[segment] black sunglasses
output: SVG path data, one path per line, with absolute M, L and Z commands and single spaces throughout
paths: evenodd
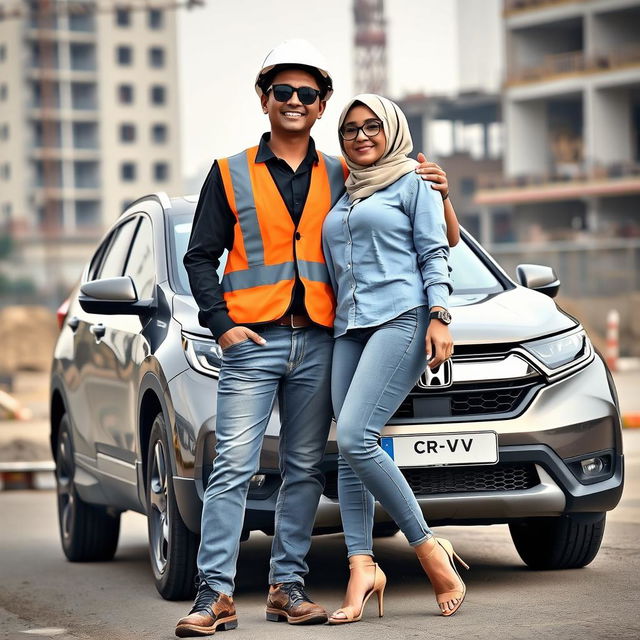
M 300 102 L 305 105 L 310 105 L 314 103 L 320 94 L 321 91 L 308 86 L 297 87 L 297 88 L 287 84 L 274 84 L 267 89 L 266 94 L 273 90 L 273 94 L 276 101 L 281 102 L 286 102 L 290 100 L 294 92 L 296 93 Z

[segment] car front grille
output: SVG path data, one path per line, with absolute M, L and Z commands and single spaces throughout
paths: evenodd
M 406 469 L 401 470 L 413 492 L 418 497 L 456 493 L 499 492 L 529 489 L 541 483 L 534 464 L 519 464 L 501 463 L 494 465 L 458 467 L 437 467 Z M 332 499 L 337 499 L 337 471 L 327 475 L 324 495 Z
M 431 419 L 512 413 L 523 407 L 525 401 L 533 397 L 535 391 L 542 386 L 539 379 L 535 378 L 524 381 L 502 381 L 498 384 L 455 385 L 443 391 L 426 391 L 416 386 L 402 403 L 392 418 L 393 422 L 408 418 L 418 418 Z

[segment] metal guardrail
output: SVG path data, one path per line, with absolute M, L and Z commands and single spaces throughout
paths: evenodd
M 51 460 L 47 461 L 16 461 L 0 462 L 0 491 L 5 490 L 50 490 L 55 488 L 55 463 Z
M 36 461 L 30 462 L 16 461 L 0 462 L 0 473 L 27 472 L 55 471 L 55 463 L 51 460 L 48 461 Z
M 619 296 L 627 296 L 632 293 L 640 291 L 640 238 L 621 238 L 591 239 L 586 238 L 573 241 L 560 241 L 540 243 L 493 243 L 488 249 L 501 266 L 513 277 L 517 264 L 530 263 L 544 264 L 553 267 L 561 281 L 561 295 L 565 297 L 580 298 Z

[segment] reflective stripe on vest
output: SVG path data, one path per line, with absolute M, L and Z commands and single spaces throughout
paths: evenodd
M 234 213 L 236 213 L 244 241 L 249 266 L 260 265 L 264 264 L 264 253 L 262 239 L 258 222 L 251 181 L 249 177 L 248 153 L 241 153 L 229 158 L 229 169 L 235 201 Z
M 344 160 L 318 153 L 319 161 L 313 166 L 308 196 L 297 229 L 300 238 L 296 238 L 296 229 L 283 199 L 265 164 L 254 162 L 259 147 L 254 147 L 235 156 L 218 161 L 227 199 L 237 221 L 234 236 L 234 244 L 229 254 L 222 285 L 230 316 L 237 323 L 267 322 L 283 316 L 290 304 L 295 280 L 295 266 L 297 262 L 299 276 L 305 288 L 305 305 L 310 317 L 319 324 L 330 327 L 333 322 L 335 301 L 322 251 L 321 233 L 323 220 L 331 207 L 344 194 L 344 180 L 348 174 Z

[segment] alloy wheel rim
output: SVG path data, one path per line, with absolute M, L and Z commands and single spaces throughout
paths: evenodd
M 159 440 L 154 444 L 153 456 L 151 463 L 151 472 L 148 490 L 151 509 L 149 514 L 150 528 L 150 538 L 153 561 L 158 574 L 164 573 L 168 560 L 169 538 L 169 524 L 166 458 L 163 443 Z

